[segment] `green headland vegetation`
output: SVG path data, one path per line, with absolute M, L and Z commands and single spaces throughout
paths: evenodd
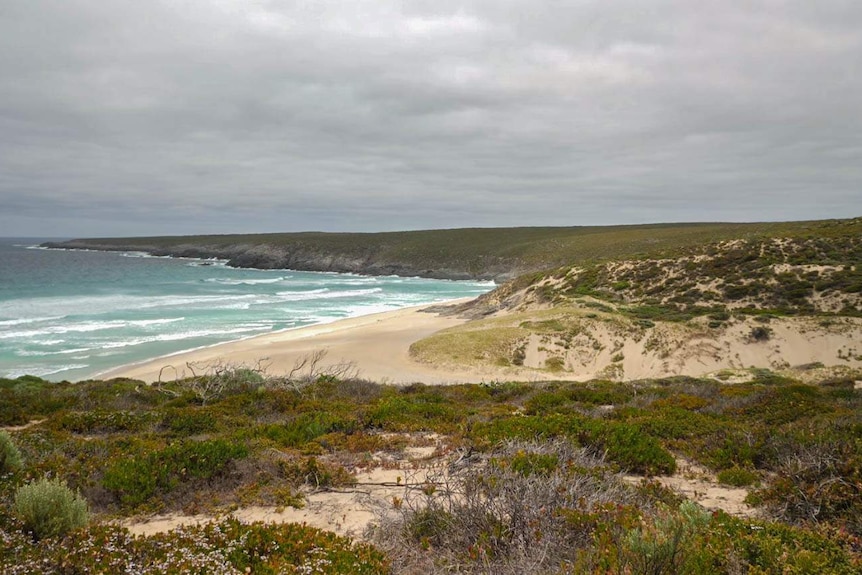
M 303 271 L 328 271 L 432 277 L 455 279 L 488 279 L 507 280 L 523 274 L 564 266 L 611 260 L 677 254 L 691 247 L 735 239 L 827 237 L 859 232 L 860 219 L 801 222 L 765 223 L 709 223 L 582 227 L 481 228 L 376 233 L 324 233 L 320 232 L 132 238 L 97 238 L 45 244 L 49 246 L 124 251 L 141 251 L 162 255 L 227 259 L 234 266 L 269 269 L 288 268 Z

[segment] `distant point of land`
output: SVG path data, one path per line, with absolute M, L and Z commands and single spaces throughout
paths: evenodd
M 473 228 L 376 233 L 334 233 L 312 232 L 268 234 L 76 239 L 70 241 L 45 243 L 46 247 L 116 251 L 141 251 L 161 256 L 225 259 L 234 267 L 411 276 L 445 279 L 479 279 L 503 282 L 524 274 L 563 266 L 618 259 L 666 256 L 682 253 L 694 247 L 727 240 L 860 234 L 862 218 L 857 219 L 766 223 L 682 223 L 616 226 Z

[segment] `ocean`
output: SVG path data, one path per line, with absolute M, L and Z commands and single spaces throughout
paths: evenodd
M 464 297 L 474 297 L 493 289 L 493 282 L 439 280 L 277 270 L 231 269 L 224 261 L 153 257 L 142 253 L 119 253 L 41 249 L 41 239 L 0 238 L 0 377 L 12 378 L 27 374 L 54 381 L 87 379 L 122 365 L 233 340 L 357 316 Z

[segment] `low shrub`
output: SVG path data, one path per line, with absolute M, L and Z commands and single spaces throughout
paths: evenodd
M 155 575 L 172 573 L 240 575 L 244 573 L 267 575 L 276 573 L 334 575 L 382 575 L 390 573 L 387 558 L 371 545 L 353 542 L 348 538 L 297 523 L 282 524 L 242 523 L 234 518 L 200 525 L 179 527 L 169 532 L 148 536 L 132 536 L 126 529 L 113 525 L 97 525 L 73 532 L 63 540 L 48 540 L 35 544 L 19 532 L 0 529 L 0 571 L 6 575 L 29 575 L 35 573 L 66 575 L 89 573 Z
M 340 416 L 332 413 L 322 412 L 302 414 L 283 425 L 283 432 L 279 437 L 283 445 L 295 447 L 299 447 L 325 434 L 334 432 L 351 433 L 359 429 L 359 422 L 354 418 Z
M 559 456 L 554 453 L 531 453 L 523 451 L 517 451 L 507 463 L 510 469 L 525 476 L 528 476 L 533 474 L 548 475 L 558 468 L 559 464 Z
M 171 408 L 165 411 L 165 415 L 162 421 L 162 426 L 166 427 L 172 434 L 183 437 L 206 433 L 215 432 L 218 428 L 218 419 L 208 408 L 186 407 L 180 408 Z
M 767 341 L 772 337 L 773 331 L 771 328 L 763 326 L 755 326 L 751 331 L 749 336 L 752 341 L 758 342 L 762 342 Z
M 574 564 L 579 554 L 593 545 L 591 534 L 609 510 L 616 511 L 635 500 L 634 492 L 606 467 L 602 460 L 564 440 L 540 442 L 509 442 L 486 456 L 487 465 L 479 464 L 452 472 L 444 482 L 437 476 L 427 476 L 424 489 L 406 491 L 393 513 L 384 518 L 373 534 L 373 541 L 392 557 L 396 573 L 543 573 L 574 572 L 561 567 Z
M 711 515 L 694 503 L 686 501 L 679 506 L 678 512 L 660 514 L 652 521 L 634 529 L 628 530 L 622 538 L 621 563 L 625 566 L 623 572 L 642 574 L 654 574 L 692 572 L 702 572 L 687 568 L 693 554 L 693 541 L 708 528 Z
M 144 430 L 155 421 L 155 416 L 151 413 L 139 413 L 127 411 L 115 411 L 93 410 L 95 411 L 68 412 L 53 418 L 50 425 L 55 429 L 67 431 L 78 434 L 97 434 L 123 432 L 139 432 Z
M 649 476 L 660 474 L 673 474 L 677 468 L 675 459 L 655 438 L 645 434 L 641 429 L 632 425 L 618 424 L 599 431 L 590 442 L 606 450 L 607 457 L 629 471 Z
M 16 514 L 22 522 L 25 529 L 38 539 L 64 535 L 87 524 L 89 517 L 87 502 L 78 494 L 69 489 L 64 481 L 45 478 L 19 487 L 15 494 L 14 507 Z
M 452 405 L 441 394 L 424 392 L 415 394 L 383 397 L 372 406 L 367 415 L 367 426 L 380 428 L 390 431 L 449 431 L 457 418 L 456 412 Z
M 8 432 L 4 431 L 0 431 L 0 474 L 16 471 L 22 467 L 22 459 L 20 451 L 13 441 Z
M 746 487 L 757 483 L 759 478 L 757 473 L 748 469 L 733 467 L 733 468 L 722 470 L 717 475 L 718 482 L 725 485 L 737 487 Z
M 356 485 L 356 478 L 341 466 L 329 464 L 314 457 L 306 458 L 285 460 L 279 463 L 281 470 L 285 478 L 294 485 L 307 485 L 316 489 L 332 487 Z
M 545 363 L 545 368 L 553 372 L 563 371 L 565 368 L 565 359 L 561 357 L 557 356 L 553 356 L 547 358 L 544 363 Z
M 773 516 L 785 522 L 800 525 L 830 523 L 839 526 L 858 537 L 862 537 L 862 442 L 846 440 L 853 432 L 846 428 L 834 439 L 821 439 L 809 444 L 791 442 L 781 448 L 782 453 L 772 468 L 777 477 L 752 495 L 753 502 L 763 505 Z
M 571 411 L 573 403 L 567 393 L 563 391 L 548 391 L 537 393 L 527 400 L 524 405 L 524 412 L 530 415 L 537 415 L 553 413 L 563 413 Z
M 524 440 L 547 439 L 557 437 L 567 437 L 597 453 L 603 453 L 612 462 L 627 470 L 645 475 L 672 474 L 676 467 L 675 459 L 655 438 L 645 433 L 639 426 L 622 422 L 590 419 L 577 415 L 549 415 L 544 417 L 534 416 L 501 419 L 474 427 L 474 436 L 493 445 L 505 440 L 518 439 Z
M 769 425 L 776 426 L 797 421 L 807 417 L 834 412 L 835 408 L 831 406 L 820 389 L 814 386 L 797 384 L 775 386 L 762 394 L 758 399 L 738 412 L 755 420 Z
M 137 457 L 133 456 L 117 462 L 107 469 L 102 480 L 103 486 L 115 494 L 123 505 L 130 507 L 136 507 L 158 495 L 170 492 L 182 482 L 192 479 L 208 479 L 223 471 L 231 461 L 248 456 L 248 449 L 243 445 L 231 443 L 223 440 L 213 440 L 198 442 L 190 441 L 173 444 L 159 451 L 150 452 Z

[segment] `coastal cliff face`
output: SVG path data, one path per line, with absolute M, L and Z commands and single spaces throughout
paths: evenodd
M 267 269 L 291 269 L 301 271 L 352 273 L 371 275 L 391 275 L 456 280 L 493 280 L 499 282 L 508 280 L 525 271 L 516 261 L 499 260 L 478 270 L 474 264 L 460 265 L 458 261 L 447 262 L 444 266 L 435 261 L 433 267 L 405 258 L 393 258 L 386 250 L 376 246 L 361 249 L 355 246 L 349 252 L 302 243 L 281 245 L 250 243 L 226 244 L 180 243 L 167 246 L 143 242 L 123 242 L 91 240 L 71 240 L 73 241 L 45 243 L 44 247 L 68 249 L 84 249 L 102 251 L 134 251 L 145 252 L 155 256 L 163 256 L 226 260 L 230 266 L 242 268 Z

